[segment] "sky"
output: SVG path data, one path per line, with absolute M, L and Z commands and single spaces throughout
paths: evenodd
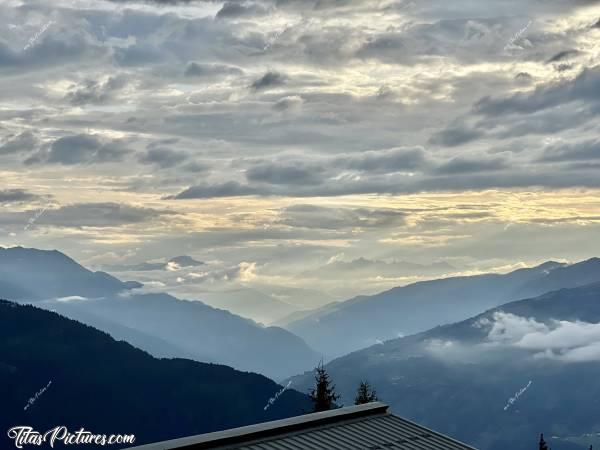
M 204 298 L 218 292 L 257 291 L 304 308 L 434 277 L 509 270 L 550 260 L 575 261 L 600 255 L 600 1 L 442 0 L 417 1 L 314 0 L 184 1 L 2 0 L 0 10 L 0 245 L 58 249 L 89 267 L 146 282 L 146 288 L 164 290 L 191 298 Z M 164 270 L 139 270 L 142 262 L 164 261 L 185 254 L 204 264 L 165 266 Z

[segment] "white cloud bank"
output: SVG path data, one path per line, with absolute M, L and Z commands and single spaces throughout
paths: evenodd
M 600 361 L 600 323 L 592 323 L 577 321 L 553 320 L 547 323 L 539 322 L 532 318 L 527 318 L 500 311 L 494 313 L 491 320 L 486 318 L 480 320 L 474 325 L 480 327 L 490 327 L 487 337 L 490 343 L 498 345 L 506 345 L 533 351 L 535 358 L 542 359 L 546 358 L 569 362 Z

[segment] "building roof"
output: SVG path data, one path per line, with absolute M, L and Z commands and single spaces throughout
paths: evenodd
M 343 408 L 233 429 L 134 447 L 139 450 L 206 449 L 231 450 L 395 450 L 475 450 L 469 446 L 390 413 L 386 404 L 374 402 L 368 404 Z

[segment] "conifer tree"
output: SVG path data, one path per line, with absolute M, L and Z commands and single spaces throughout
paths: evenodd
M 545 441 L 544 440 L 543 433 L 540 435 L 539 450 L 549 450 L 547 446 Z
M 361 381 L 357 390 L 357 394 L 355 398 L 355 405 L 359 405 L 377 401 L 378 399 L 375 390 L 371 387 L 367 381 Z
M 309 394 L 313 404 L 313 412 L 327 411 L 338 407 L 335 402 L 341 397 L 335 392 L 335 385 L 333 385 L 328 374 L 323 365 L 322 360 L 319 365 L 315 369 L 315 387 L 310 390 Z

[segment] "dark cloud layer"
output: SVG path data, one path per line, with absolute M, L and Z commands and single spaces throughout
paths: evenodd
M 222 75 L 240 75 L 244 73 L 240 68 L 221 64 L 208 64 L 193 62 L 189 62 L 186 67 L 184 74 L 187 77 L 210 77 Z
M 26 131 L 14 136 L 9 137 L 0 147 L 0 155 L 6 154 L 19 153 L 26 153 L 31 151 L 35 149 L 39 143 L 39 142 L 35 134 L 30 131 Z
M 600 102 L 600 65 L 585 70 L 573 80 L 568 80 L 560 83 L 542 86 L 537 88 L 532 92 L 516 94 L 512 96 L 501 98 L 486 97 L 478 101 L 474 106 L 474 111 L 487 116 L 499 116 L 512 113 L 521 114 L 533 113 L 546 109 L 564 105 L 576 101 L 588 100 L 596 104 Z
M 20 202 L 24 202 L 37 199 L 39 196 L 23 189 L 8 189 L 4 190 L 0 190 L 0 203 Z
M 72 104 L 77 106 L 81 106 L 89 104 L 101 104 L 106 102 L 115 98 L 116 94 L 126 86 L 127 82 L 127 78 L 124 76 L 118 76 L 114 77 L 111 77 L 103 83 L 95 80 L 88 80 L 78 86 L 73 87 L 66 97 L 66 100 Z
M 566 142 L 554 143 L 546 147 L 539 161 L 551 162 L 572 161 L 600 160 L 600 139 L 594 139 L 578 142 Z
M 354 228 L 374 228 L 395 227 L 404 225 L 406 216 L 405 212 L 395 209 L 335 208 L 304 204 L 299 204 L 284 209 L 281 214 L 280 223 L 288 226 L 304 228 L 316 228 L 336 230 Z
M 260 191 L 256 188 L 233 181 L 215 184 L 208 184 L 193 186 L 175 195 L 167 198 L 178 199 L 195 199 L 228 197 L 257 195 Z
M 26 164 L 39 164 L 44 163 L 68 165 L 100 163 L 117 162 L 122 160 L 130 151 L 119 140 L 107 140 L 94 135 L 78 134 L 57 139 L 44 149 L 26 160 Z
M 143 164 L 152 164 L 164 168 L 172 167 L 181 163 L 187 159 L 188 155 L 183 152 L 177 151 L 162 147 L 158 147 L 156 148 L 149 148 L 146 153 L 139 155 L 138 160 Z
M 282 86 L 286 81 L 287 77 L 285 75 L 278 72 L 269 71 L 261 77 L 253 82 L 251 88 L 257 91 L 267 89 L 269 88 Z
M 83 203 L 61 206 L 57 208 L 47 209 L 37 220 L 37 225 L 48 225 L 62 227 L 110 227 L 131 224 L 136 224 L 144 222 L 164 216 L 173 215 L 172 211 L 139 207 L 111 202 L 106 202 L 102 203 Z

